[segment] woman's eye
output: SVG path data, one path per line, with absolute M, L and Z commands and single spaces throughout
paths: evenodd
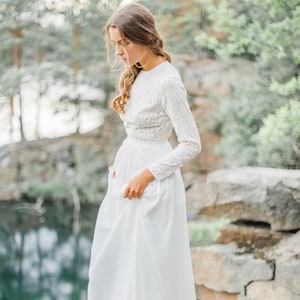
M 122 40 L 120 44 L 120 45 L 124 47 L 128 46 L 129 42 L 130 41 L 124 40 Z
M 115 47 L 120 46 L 125 47 L 129 45 L 129 41 L 127 40 L 123 40 L 116 42 L 110 41 L 110 45 L 113 47 Z

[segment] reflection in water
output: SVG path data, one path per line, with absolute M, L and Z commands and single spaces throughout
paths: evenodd
M 31 209 L 0 205 L 0 300 L 50 300 L 86 300 L 86 293 L 88 268 L 92 236 L 97 212 L 97 207 L 86 207 L 81 210 L 81 232 L 77 234 L 72 233 L 72 223 L 73 213 L 72 208 L 59 205 L 46 208 L 46 212 L 42 217 L 38 215 Z

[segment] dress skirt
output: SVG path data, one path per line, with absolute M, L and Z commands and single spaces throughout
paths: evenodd
M 101 204 L 96 223 L 92 248 L 89 272 L 88 300 L 196 300 L 194 285 L 186 215 L 186 202 L 184 184 L 179 170 L 172 175 L 162 180 L 153 180 L 146 188 L 142 198 L 138 199 L 134 198 L 130 200 L 123 198 L 123 191 L 130 180 L 145 168 L 158 160 L 172 150 L 168 142 L 142 141 L 126 138 L 117 153 L 114 164 L 115 178 L 112 169 L 108 175 L 108 187 L 106 195 Z

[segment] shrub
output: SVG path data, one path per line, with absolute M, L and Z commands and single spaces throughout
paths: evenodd
M 286 104 L 275 111 L 275 113 L 269 115 L 263 120 L 264 124 L 260 129 L 257 136 L 259 143 L 258 160 L 260 164 L 275 167 L 286 167 L 300 169 L 300 101 L 292 100 L 287 104 Z
M 222 100 L 216 117 L 222 136 L 219 152 L 224 155 L 226 163 L 232 165 L 260 165 L 278 167 L 297 168 L 298 142 L 297 137 L 291 127 L 298 126 L 299 113 L 294 116 L 296 121 L 281 119 L 281 126 L 286 126 L 290 128 L 281 139 L 273 142 L 264 143 L 263 138 L 275 138 L 282 128 L 278 128 L 277 133 L 269 131 L 283 112 L 290 117 L 293 109 L 282 105 L 289 103 L 289 99 L 293 99 L 294 104 L 300 101 L 300 83 L 299 79 L 300 65 L 300 1 L 262 0 L 221 1 L 207 0 L 199 0 L 202 5 L 207 12 L 210 26 L 206 28 L 196 37 L 196 41 L 204 48 L 213 51 L 220 60 L 225 61 L 237 56 L 252 59 L 256 67 L 255 80 L 246 82 L 240 79 L 233 82 L 234 88 L 232 99 Z M 280 106 L 286 107 L 274 113 Z

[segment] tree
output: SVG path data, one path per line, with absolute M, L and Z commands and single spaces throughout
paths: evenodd
M 273 160 L 268 161 L 268 156 L 264 154 L 264 160 L 257 160 L 262 155 L 258 154 L 265 150 L 257 136 L 258 132 L 263 125 L 263 121 L 269 114 L 273 114 L 280 106 L 288 104 L 291 100 L 299 101 L 300 91 L 299 73 L 300 69 L 300 0 L 285 1 L 277 0 L 266 0 L 218 1 L 218 5 L 213 0 L 199 0 L 207 12 L 210 23 L 210 27 L 205 28 L 196 38 L 197 42 L 207 49 L 213 50 L 216 56 L 225 62 L 234 57 L 244 57 L 254 61 L 256 68 L 256 78 L 250 82 L 242 82 L 237 78 L 233 84 L 236 88 L 232 99 L 223 102 L 219 109 L 223 112 L 219 118 L 223 137 L 220 148 L 229 163 L 240 164 L 258 164 L 284 167 L 292 167 L 288 159 L 283 163 L 282 161 L 276 165 Z M 287 144 L 286 150 L 290 152 L 291 145 Z M 267 152 L 271 155 L 272 147 Z M 293 155 L 299 155 L 294 151 Z M 285 150 L 281 148 L 282 154 Z
M 0 44 L 1 65 L 0 84 L 0 94 L 3 107 L 8 107 L 11 142 L 16 130 L 15 119 L 18 114 L 18 125 L 20 138 L 24 140 L 26 135 L 26 126 L 24 122 L 23 106 L 24 88 L 30 88 L 32 96 L 36 99 L 34 108 L 35 117 L 30 119 L 35 121 L 35 139 L 40 137 L 39 129 L 41 105 L 40 98 L 47 94 L 47 99 L 58 112 L 69 110 L 73 112 L 72 122 L 76 123 L 75 132 L 79 132 L 81 124 L 81 113 L 86 107 L 95 106 L 99 108 L 104 107 L 109 95 L 104 98 L 101 90 L 105 90 L 110 93 L 114 84 L 114 78 L 107 74 L 107 67 L 105 62 L 105 48 L 103 28 L 112 8 L 116 7 L 120 1 L 100 1 L 96 0 L 86 1 L 47 1 L 37 0 L 23 1 L 19 0 L 13 2 L 6 0 L 0 3 L 0 33 L 2 37 Z M 57 104 L 57 98 L 51 98 L 48 93 L 53 87 L 62 91 Z M 94 96 L 90 95 L 87 91 L 92 91 Z M 65 93 L 61 87 L 67 87 Z
M 21 87 L 27 72 L 25 63 L 23 65 L 23 46 L 26 39 L 24 32 L 25 28 L 31 28 L 35 25 L 33 20 L 36 20 L 35 10 L 31 8 L 36 6 L 36 0 L 23 1 L 17 0 L 12 5 L 11 1 L 5 0 L 0 3 L 0 33 L 3 38 L 1 45 L 1 59 L 5 68 L 1 75 L 0 81 L 1 91 L 0 89 L 1 95 L 7 98 L 9 103 L 10 111 L 9 124 L 10 122 L 10 134 L 13 135 L 13 117 L 15 113 L 15 100 L 16 100 L 19 112 L 18 120 L 21 140 L 25 139 L 23 116 L 23 111 Z

